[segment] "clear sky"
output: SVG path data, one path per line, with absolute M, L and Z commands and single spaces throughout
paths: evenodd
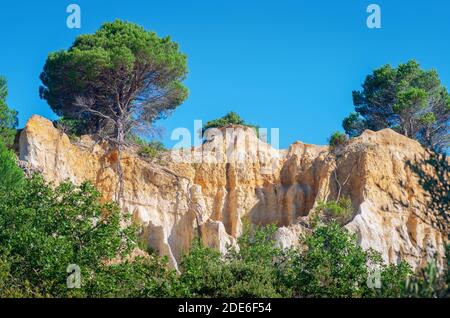
M 190 72 L 186 84 L 190 90 L 190 97 L 170 118 L 156 123 L 166 130 L 164 142 L 170 146 L 170 132 L 177 127 L 185 127 L 193 130 L 193 120 L 198 119 L 206 121 L 219 117 L 232 110 L 238 112 L 245 119 L 262 127 L 280 129 L 280 143 L 283 148 L 298 139 L 308 143 L 325 144 L 330 133 L 341 129 L 341 120 L 353 109 L 351 91 L 359 88 L 365 77 L 375 68 L 387 63 L 397 64 L 415 57 L 425 69 L 436 68 L 445 86 L 450 88 L 450 0 L 328 0 L 305 1 L 301 0 L 180 0 L 62 0 L 16 1 L 2 0 L 0 7 L 0 73 L 8 78 L 10 93 L 8 104 L 20 112 L 20 125 L 23 126 L 31 114 L 39 114 L 52 119 L 56 118 L 45 102 L 38 98 L 39 75 L 49 52 L 68 48 L 78 34 L 94 32 L 102 23 L 119 18 L 140 24 L 162 36 L 169 35 L 180 44 L 182 51 L 188 54 Z M 72 3 L 80 4 L 82 11 L 82 28 L 78 30 L 66 28 L 66 7 Z M 382 12 L 382 29 L 368 29 L 366 7 L 372 3 L 380 4 Z

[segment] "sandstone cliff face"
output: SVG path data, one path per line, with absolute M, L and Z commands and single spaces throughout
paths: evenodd
M 333 151 L 326 147 L 295 143 L 287 150 L 276 150 L 258 139 L 250 128 L 238 127 L 237 131 L 211 137 L 202 147 L 182 152 L 167 152 L 160 164 L 145 162 L 131 151 L 123 157 L 125 191 L 122 206 L 125 211 L 134 215 L 143 227 L 143 235 L 150 247 L 169 257 L 171 264 L 176 267 L 182 253 L 188 249 L 195 235 L 199 235 L 207 245 L 225 251 L 228 244 L 236 245 L 236 239 L 241 233 L 244 219 L 254 224 L 276 223 L 279 227 L 277 238 L 279 245 L 287 247 L 297 244 L 299 234 L 305 231 L 304 220 L 319 201 L 335 199 L 339 193 L 352 199 L 355 217 L 346 227 L 356 233 L 362 247 L 380 250 L 385 261 L 393 264 L 404 258 L 415 268 L 424 265 L 431 257 L 436 257 L 441 267 L 445 253 L 445 235 L 430 225 L 432 220 L 426 215 L 428 198 L 406 162 L 425 155 L 425 151 L 418 143 L 388 129 L 377 132 L 367 131 L 341 148 Z M 117 189 L 117 154 L 104 143 L 97 143 L 88 137 L 83 137 L 75 144 L 65 135 L 55 129 L 50 121 L 38 116 L 32 116 L 20 136 L 20 157 L 31 169 L 42 172 L 47 180 L 56 183 L 67 179 L 77 183 L 88 179 L 100 190 L 106 200 L 112 200 Z

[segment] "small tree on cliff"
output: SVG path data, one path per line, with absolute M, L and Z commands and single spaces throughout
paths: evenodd
M 68 119 L 79 120 L 85 132 L 99 135 L 116 145 L 118 153 L 118 164 L 117 168 L 120 182 L 117 200 L 121 197 L 123 190 L 123 173 L 120 161 L 122 149 L 126 142 L 126 136 L 133 131 L 147 131 L 155 120 L 166 116 L 187 98 L 188 92 L 182 82 L 187 74 L 187 57 L 179 51 L 179 46 L 168 37 L 160 38 L 154 33 L 132 23 L 117 20 L 113 22 L 104 24 L 96 33 L 79 36 L 68 51 L 58 51 L 49 55 L 40 78 L 43 84 L 40 89 L 40 96 L 47 101 L 55 113 Z
M 229 125 L 240 125 L 249 127 L 255 130 L 255 132 L 259 137 L 259 126 L 247 123 L 245 120 L 240 117 L 240 115 L 235 112 L 229 112 L 224 116 L 220 118 L 212 120 L 208 122 L 203 126 L 202 131 L 202 136 L 204 136 L 207 130 L 213 128 L 220 128 L 225 127 Z

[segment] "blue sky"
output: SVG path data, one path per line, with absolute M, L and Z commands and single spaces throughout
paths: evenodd
M 353 109 L 351 91 L 359 88 L 365 77 L 375 68 L 387 63 L 397 64 L 415 57 L 425 69 L 436 68 L 445 86 L 450 88 L 450 2 L 446 0 L 411 1 L 403 0 L 347 0 L 335 1 L 271 0 L 193 0 L 189 1 L 159 0 L 73 0 L 5 1 L 1 2 L 0 25 L 2 45 L 0 51 L 0 73 L 8 78 L 10 93 L 8 104 L 20 112 L 21 127 L 32 114 L 39 114 L 52 119 L 56 118 L 45 102 L 38 98 L 39 76 L 49 52 L 68 48 L 78 34 L 94 32 L 102 23 L 118 18 L 138 23 L 162 36 L 169 35 L 180 44 L 182 51 L 188 54 L 190 72 L 186 84 L 190 90 L 190 97 L 170 118 L 156 123 L 166 131 L 163 141 L 171 146 L 170 133 L 175 127 L 185 127 L 193 130 L 193 120 L 198 119 L 206 121 L 219 117 L 232 110 L 237 112 L 249 122 L 268 128 L 280 128 L 280 142 L 283 149 L 296 140 L 324 145 L 332 131 L 341 130 L 341 120 Z M 72 3 L 80 4 L 82 11 L 82 30 L 67 29 L 66 24 L 66 7 Z M 368 29 L 366 8 L 371 3 L 380 4 L 382 11 L 382 29 Z

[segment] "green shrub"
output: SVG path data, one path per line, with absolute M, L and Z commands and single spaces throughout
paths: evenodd
M 4 192 L 20 187 L 23 182 L 24 175 L 21 169 L 17 167 L 16 162 L 15 156 L 12 151 L 8 150 L 4 144 L 0 140 L 0 191 Z
M 311 218 L 324 223 L 336 222 L 342 226 L 351 221 L 353 215 L 353 211 L 351 199 L 347 198 L 342 198 L 337 201 L 320 202 L 314 211 Z
M 334 223 L 316 228 L 312 234 L 305 236 L 302 240 L 306 247 L 306 252 L 296 255 L 294 263 L 294 268 L 292 280 L 295 295 L 301 297 L 363 297 L 367 292 L 367 278 L 370 273 L 367 266 L 368 261 L 379 263 L 372 254 L 365 253 L 356 243 L 356 239 L 338 224 Z
M 381 283 L 381 288 L 372 289 L 373 294 L 371 296 L 375 297 L 384 298 L 394 298 L 409 297 L 408 286 L 410 280 L 415 278 L 414 277 L 412 270 L 410 266 L 407 262 L 402 260 L 399 264 L 395 264 L 383 265 L 379 267 L 380 271 Z
M 336 298 L 349 297 L 355 298 L 364 297 L 398 297 L 403 291 L 400 287 L 405 286 L 406 280 L 411 273 L 409 266 L 403 262 L 398 265 L 383 266 L 380 254 L 372 250 L 364 251 L 357 243 L 356 237 L 336 223 L 333 222 L 327 225 L 317 227 L 311 234 L 305 236 L 302 240 L 306 247 L 304 251 L 294 256 L 292 275 L 291 281 L 295 296 L 302 297 L 313 297 L 317 298 L 328 297 Z M 379 269 L 381 286 L 377 287 L 368 285 L 369 280 Z
M 167 258 L 160 258 L 153 255 L 150 259 L 142 257 L 135 258 L 131 261 L 128 260 L 122 263 L 103 266 L 95 272 L 95 279 L 90 280 L 88 284 L 84 287 L 84 295 L 94 298 L 115 298 L 119 297 L 124 298 L 138 298 L 171 297 L 175 296 L 174 292 L 177 288 L 178 277 L 175 271 L 168 269 L 168 263 Z
M 189 254 L 183 257 L 180 268 L 182 273 L 180 277 L 184 297 L 229 297 L 233 298 L 246 297 L 290 297 L 290 290 L 284 283 L 282 264 L 284 252 L 275 246 L 273 239 L 275 227 L 271 226 L 251 231 L 248 227 L 239 241 L 241 250 L 237 251 L 231 248 L 226 256 L 222 256 L 219 252 L 203 246 L 197 239 Z
M 17 111 L 9 109 L 6 103 L 7 94 L 8 96 L 7 82 L 5 78 L 0 76 L 0 142 L 2 142 L 8 147 L 12 146 L 15 138 L 16 132 L 16 128 L 18 124 L 18 115 Z
M 20 292 L 14 289 L 14 279 L 11 274 L 11 263 L 9 259 L 9 255 L 5 249 L 6 248 L 0 247 L 0 297 L 3 298 L 7 297 L 9 298 L 16 297 L 14 296 L 20 297 Z
M 205 124 L 202 130 L 202 136 L 208 129 L 213 128 L 220 128 L 225 127 L 231 125 L 240 125 L 249 127 L 254 129 L 257 135 L 258 135 L 258 133 L 259 127 L 251 124 L 246 123 L 238 114 L 234 112 L 231 112 L 220 118 L 210 121 Z
M 233 249 L 229 253 L 228 257 L 232 260 L 231 265 L 232 273 L 236 280 L 233 286 L 229 289 L 230 297 L 291 297 L 292 294 L 290 288 L 286 285 L 287 279 L 287 274 L 289 271 L 291 251 L 282 249 L 276 246 L 274 236 L 277 229 L 274 224 L 264 227 L 246 228 L 243 235 L 237 240 L 240 247 L 239 252 Z
M 337 147 L 346 143 L 348 139 L 347 135 L 343 133 L 339 132 L 334 132 L 328 140 L 329 144 L 329 146 L 333 147 Z
M 420 269 L 419 273 L 412 277 L 407 281 L 406 287 L 401 295 L 402 297 L 427 298 L 434 298 L 441 297 L 445 296 L 446 292 L 446 288 L 445 276 L 443 277 L 439 274 L 436 262 L 435 260 L 430 260 L 425 268 Z
M 167 150 L 164 145 L 164 144 L 159 141 L 151 141 L 149 142 L 143 139 L 136 135 L 130 135 L 128 138 L 128 142 L 131 144 L 135 145 L 139 148 L 138 150 L 138 154 L 140 157 L 153 159 L 157 157 L 163 152 L 167 151 Z
M 230 283 L 233 279 L 230 272 L 224 263 L 221 255 L 219 251 L 206 247 L 197 239 L 193 243 L 189 252 L 183 256 L 180 266 L 181 273 L 180 280 L 181 284 L 180 297 L 223 297 Z
M 33 297 L 41 295 L 56 297 L 147 297 L 165 294 L 171 278 L 174 274 L 168 270 L 166 264 L 157 258 L 142 258 L 132 262 L 114 262 L 118 257 L 126 260 L 137 246 L 136 230 L 134 226 L 121 227 L 129 221 L 115 204 L 100 203 L 100 194 L 87 182 L 78 187 L 66 182 L 55 188 L 43 181 L 42 177 L 36 176 L 24 182 L 22 187 L 14 191 L 0 192 L 0 246 L 7 247 L 7 251 L 1 251 L 0 260 L 7 258 L 8 263 L 3 265 L 2 274 L 14 278 L 14 286 L 20 293 L 27 294 L 31 292 Z M 81 289 L 67 289 L 67 267 L 74 263 L 80 267 L 82 284 Z
M 141 147 L 138 153 L 140 157 L 148 158 L 152 159 L 157 157 L 158 155 L 167 150 L 163 144 L 161 142 L 157 141 L 152 141 L 142 146 Z
M 82 124 L 80 120 L 62 118 L 53 122 L 56 128 L 67 135 L 68 135 L 71 140 L 76 140 L 78 136 L 82 135 L 85 131 L 84 130 L 85 125 Z

